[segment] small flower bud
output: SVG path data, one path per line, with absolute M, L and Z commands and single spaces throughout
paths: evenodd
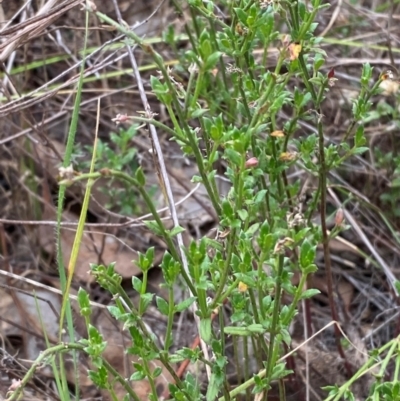
M 74 177 L 74 172 L 72 164 L 66 167 L 59 167 L 59 176 L 60 180 L 72 180 Z
M 270 136 L 280 138 L 285 136 L 283 131 L 281 130 L 275 130 L 277 131 L 273 131 L 270 135 Z
M 339 208 L 336 213 L 335 218 L 335 224 L 337 227 L 341 226 L 344 220 L 344 212 L 342 208 Z
M 282 161 L 286 162 L 294 160 L 297 158 L 298 154 L 297 152 L 284 152 L 280 154 L 279 159 Z
M 115 118 L 114 118 L 111 120 L 117 124 L 115 125 L 119 125 L 119 124 L 127 121 L 131 118 L 127 115 L 125 114 L 117 114 Z
M 239 292 L 243 293 L 247 291 L 248 287 L 245 283 L 240 281 L 238 285 L 238 288 Z
M 245 162 L 245 167 L 246 169 L 250 168 L 257 167 L 259 162 L 258 163 L 258 159 L 256 157 L 252 157 Z

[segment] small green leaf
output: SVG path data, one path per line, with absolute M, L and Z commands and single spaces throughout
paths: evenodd
M 271 379 L 271 380 L 275 380 L 280 379 L 292 373 L 292 371 L 290 370 L 286 370 L 285 367 L 285 363 L 280 363 L 275 366 L 272 372 Z
M 218 383 L 216 379 L 216 374 L 214 373 L 212 373 L 209 384 L 208 383 L 206 397 L 206 401 L 215 401 L 219 391 L 219 388 Z
M 225 199 L 222 202 L 222 207 L 223 213 L 226 218 L 231 219 L 234 217 L 234 211 L 232 206 L 229 200 Z
M 305 290 L 301 295 L 301 299 L 307 299 L 319 294 L 320 294 L 320 291 L 316 289 L 307 289 L 309 290 Z
M 300 16 L 302 20 L 305 20 L 306 18 L 307 13 L 308 15 L 305 4 L 303 3 L 299 3 L 298 6 L 298 11 Z
M 150 267 L 153 263 L 154 259 L 155 248 L 153 247 L 149 247 L 146 252 L 146 258 L 148 262 L 148 263 Z
M 197 297 L 189 297 L 175 306 L 174 311 L 178 313 L 179 313 L 188 308 L 195 302 L 196 298 Z
M 224 333 L 230 335 L 244 336 L 248 336 L 252 334 L 251 333 L 247 328 L 243 327 L 228 326 L 224 328 Z
M 140 308 L 141 314 L 145 313 L 147 309 L 153 298 L 154 294 L 150 293 L 145 293 L 140 296 Z
M 131 381 L 139 381 L 145 379 L 146 375 L 142 372 L 136 371 L 138 372 L 133 373 L 130 378 Z
M 270 114 L 275 113 L 281 109 L 284 103 L 285 104 L 290 99 L 291 95 L 290 93 L 285 91 L 285 92 L 280 93 L 274 100 L 269 110 Z
M 243 209 L 237 211 L 238 215 L 242 221 L 246 221 L 247 217 L 248 219 L 248 214 L 247 210 Z
M 158 224 L 154 221 L 144 221 L 145 226 L 151 231 L 155 234 L 161 236 L 162 236 L 162 232 Z
M 111 305 L 107 307 L 107 308 L 110 313 L 115 319 L 119 320 L 119 319 L 123 314 L 117 306 Z
M 315 57 L 314 66 L 314 70 L 317 71 L 322 67 L 325 62 L 325 60 L 323 56 L 319 54 L 318 53 Z
M 260 324 L 254 324 L 247 326 L 247 330 L 252 333 L 263 334 L 265 331 L 264 327 Z
M 138 182 L 140 186 L 144 186 L 146 182 L 146 179 L 142 168 L 140 167 L 136 170 L 135 175 L 135 177 Z
M 396 290 L 398 293 L 399 296 L 400 294 L 400 281 L 395 281 L 394 283 Z
M 194 175 L 191 180 L 192 183 L 202 183 L 203 181 L 202 177 L 198 176 L 199 175 Z
M 300 267 L 305 268 L 314 262 L 315 256 L 315 246 L 314 246 L 306 239 L 305 239 L 302 244 L 300 250 Z
M 355 135 L 355 146 L 358 147 L 364 145 L 366 142 L 366 140 L 364 132 L 364 128 L 361 124 L 357 129 Z
M 258 230 L 260 225 L 259 223 L 256 223 L 252 225 L 247 229 L 246 234 L 249 237 L 253 236 L 257 230 Z
M 208 109 L 198 109 L 194 110 L 191 114 L 191 118 L 198 118 L 202 116 L 210 110 Z
M 242 161 L 243 156 L 242 158 L 241 154 L 234 150 L 229 148 L 228 148 L 224 150 L 224 155 L 233 165 L 238 166 L 240 166 Z
M 302 268 L 303 275 L 304 274 L 310 274 L 315 273 L 318 269 L 316 265 L 315 264 L 311 264 L 307 266 L 308 267 Z
M 254 202 L 257 204 L 265 201 L 265 198 L 268 191 L 266 190 L 261 190 L 259 191 L 258 191 L 255 197 Z
M 179 226 L 175 226 L 170 232 L 170 236 L 173 237 L 185 231 L 185 228 Z
M 169 315 L 169 305 L 167 301 L 162 298 L 158 296 L 156 296 L 156 302 L 158 310 L 164 315 L 167 316 Z
M 208 344 L 211 342 L 211 337 L 212 333 L 211 326 L 211 318 L 205 318 L 200 320 L 200 335 L 203 340 Z
M 357 147 L 352 153 L 355 155 L 363 154 L 364 153 L 370 149 L 367 147 Z
M 371 80 L 372 74 L 372 68 L 370 64 L 368 63 L 364 63 L 363 66 L 362 74 L 361 79 L 361 83 L 363 86 L 367 86 L 369 83 L 370 78 Z
M 171 354 L 173 355 L 169 355 L 168 360 L 169 362 L 173 364 L 182 362 L 183 361 L 187 358 L 181 355 L 175 354 Z
M 89 296 L 87 292 L 83 289 L 80 286 L 78 293 L 78 302 L 81 316 L 88 317 L 91 315 L 91 310 Z
M 207 59 L 204 66 L 205 70 L 208 70 L 206 71 L 213 69 L 215 65 L 218 61 L 222 54 L 222 53 L 218 51 L 213 53 L 207 58 Z
M 310 79 L 309 78 L 309 82 L 320 86 L 323 84 L 323 78 L 318 76 Z
M 134 276 L 132 278 L 132 287 L 139 293 L 141 293 L 142 289 L 142 282 L 138 277 Z
M 246 12 L 240 8 L 234 8 L 234 10 L 238 18 L 242 24 L 246 25 L 247 23 L 247 12 Z
M 108 382 L 108 373 L 105 367 L 104 366 L 100 366 L 97 371 L 90 370 L 88 371 L 88 375 L 91 381 L 97 386 L 101 389 L 103 389 L 107 388 Z
M 206 39 L 203 39 L 199 49 L 201 53 L 202 58 L 205 62 L 208 59 L 211 54 L 212 50 L 212 48 L 210 40 L 208 38 L 204 38 Z

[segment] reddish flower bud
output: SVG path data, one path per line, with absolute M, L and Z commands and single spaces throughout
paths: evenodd
M 344 220 L 344 210 L 341 208 L 339 208 L 336 213 L 335 218 L 335 225 L 339 227 L 340 226 L 341 226 Z
M 252 157 L 246 161 L 245 164 L 245 168 L 250 168 L 257 167 L 258 165 L 258 159 L 256 157 Z

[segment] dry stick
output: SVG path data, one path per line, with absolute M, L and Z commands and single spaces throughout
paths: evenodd
M 13 95 L 19 94 L 18 93 L 11 80 L 9 77 L 9 75 L 13 67 L 16 56 L 16 52 L 12 51 L 7 61 L 7 64 L 5 68 L 5 74 L 2 85 L 5 89 L 9 84 L 10 91 L 14 94 Z M 24 10 L 21 16 L 21 20 L 24 21 L 27 19 L 27 12 L 28 11 Z M 28 3 L 27 1 L 26 6 Z
M 134 219 L 130 219 L 126 222 L 120 223 L 86 223 L 84 227 L 96 227 L 94 228 L 109 227 L 117 228 L 126 227 L 143 227 L 146 225 L 141 221 L 145 221 L 145 219 L 152 217 L 152 213 L 150 213 Z M 29 225 L 54 226 L 58 225 L 56 221 L 42 220 L 36 220 L 32 221 L 28 220 L 21 220 L 1 219 L 0 217 L 0 224 L 10 224 Z M 183 203 L 197 191 L 201 184 L 197 184 L 192 190 L 181 199 L 174 204 L 177 206 Z M 60 223 L 62 227 L 75 227 L 79 224 L 76 222 L 71 222 L 65 221 Z M 159 209 L 158 208 L 157 213 L 161 213 L 168 210 L 168 206 L 163 208 Z M 171 218 L 167 217 L 165 218 L 161 218 L 161 220 L 168 220 Z M 42 201 L 44 199 L 37 199 Z
M 31 279 L 26 278 L 21 276 L 7 271 L 1 270 L 0 271 L 0 275 L 2 275 L 31 285 L 35 287 L 44 289 L 52 293 L 60 295 L 61 297 L 64 295 L 62 291 L 52 287 L 46 285 Z M 92 301 L 90 301 L 90 305 L 96 307 L 103 309 L 107 309 L 107 305 L 105 305 Z M 70 294 L 69 295 L 69 299 L 78 301 L 78 297 L 74 295 Z
M 161 147 L 156 129 L 154 125 L 148 124 L 152 142 L 154 146 L 156 153 L 158 165 L 154 167 L 160 170 L 161 178 L 163 182 L 160 183 L 165 190 L 168 204 L 172 218 L 175 227 L 179 227 L 179 222 L 177 214 L 172 190 L 167 172 Z M 127 44 L 127 48 L 134 73 L 137 83 L 139 92 L 143 106 L 148 118 L 152 118 L 152 112 L 147 97 L 136 60 L 131 46 Z M 188 262 L 184 250 L 184 246 L 182 234 L 180 232 L 176 237 L 183 267 L 189 278 L 190 276 Z M 193 303 L 191 307 L 193 314 L 199 332 L 200 334 L 200 318 L 196 313 L 198 309 L 196 303 Z M 206 360 L 209 361 L 210 359 L 207 346 L 203 339 L 200 338 L 200 342 L 202 351 Z M 120 12 L 115 0 L 113 0 L 120 25 L 123 24 Z M 210 382 L 211 374 L 211 367 L 207 364 L 205 365 L 208 379 Z M 193 296 L 191 290 L 189 289 L 190 296 Z

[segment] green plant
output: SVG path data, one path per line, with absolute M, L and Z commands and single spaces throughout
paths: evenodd
M 121 284 L 121 278 L 114 272 L 114 266 L 92 265 L 92 272 L 98 283 L 112 294 L 116 304 L 108 309 L 114 318 L 123 323 L 133 342 L 126 352 L 139 357 L 131 380 L 148 379 L 152 390 L 149 399 L 158 400 L 154 379 L 162 372 L 158 369 L 151 371 L 149 362 L 157 358 L 175 379 L 168 389 L 172 400 L 232 400 L 243 394 L 248 401 L 257 393 L 267 399 L 270 391 L 277 384 L 280 399 L 285 399 L 284 379 L 291 373 L 285 362 L 286 349 L 291 346 L 290 328 L 302 302 L 319 292 L 307 287 L 308 277 L 318 270 L 315 261 L 317 245 L 322 244 L 332 319 L 338 322 L 331 265 L 329 240 L 343 229 L 340 215 L 332 234 L 328 233 L 327 198 L 330 171 L 339 168 L 347 159 L 367 151 L 364 124 L 372 105 L 371 100 L 385 76 L 373 77 L 372 68 L 367 63 L 362 69 L 358 96 L 353 102 L 352 117 L 339 144 L 325 140 L 324 102 L 335 82 L 335 71 L 323 69 L 327 55 L 319 46 L 321 39 L 314 35 L 317 12 L 328 6 L 319 0 L 309 3 L 284 1 L 274 2 L 243 0 L 238 3 L 191 0 L 189 4 L 192 20 L 186 29 L 191 48 L 178 54 L 184 85 L 177 82 L 154 47 L 144 42 L 123 24 L 119 24 L 100 12 L 95 13 L 101 21 L 115 27 L 154 59 L 161 75 L 150 79 L 152 91 L 167 110 L 172 128 L 162 124 L 148 110 L 145 117 L 129 117 L 134 121 L 164 128 L 180 146 L 183 154 L 195 161 L 199 172 L 192 180 L 204 184 L 218 219 L 218 238 L 205 237 L 183 248 L 180 239 L 183 228 L 176 223 L 172 230 L 165 227 L 145 189 L 146 179 L 141 168 L 132 168 L 131 172 L 121 171 L 135 156 L 120 136 L 111 137 L 127 158 L 113 158 L 117 153 L 104 144 L 97 147 L 97 162 L 92 161 L 92 172 L 67 177 L 60 185 L 107 177 L 120 180 L 134 188 L 151 211 L 153 220 L 145 222 L 150 231 L 164 239 L 168 249 L 161 264 L 169 299 L 156 298 L 158 308 L 168 319 L 165 346 L 160 348 L 141 320 L 153 297 L 148 288 L 148 270 L 153 262 L 154 252 L 151 248 L 136 262 L 144 277 L 132 279 L 132 287 L 140 296 L 139 306 L 134 306 Z M 100 333 L 90 322 L 90 305 L 87 294 L 81 289 L 79 296 L 80 311 L 86 320 L 88 337 L 74 346 L 90 355 L 95 366 L 89 376 L 100 388 L 107 388 L 115 399 L 109 376 L 128 384 L 101 357 L 105 345 Z M 183 348 L 171 353 L 173 322 L 176 314 L 188 308 L 194 310 L 203 350 Z M 183 378 L 176 376 L 173 364 L 186 359 L 203 363 L 208 372 L 208 386 L 203 396 L 201 386 L 191 374 Z M 226 344 L 230 339 L 243 341 L 244 360 L 237 363 L 238 386 L 231 388 L 226 373 L 227 363 Z M 311 193 L 311 201 L 305 205 L 299 197 L 301 182 L 288 176 L 296 168 L 317 179 L 319 185 Z M 339 329 L 335 326 L 336 348 L 343 359 L 350 384 L 355 369 L 344 353 Z M 218 193 L 217 164 L 223 166 L 231 187 L 227 194 Z M 228 302 L 233 312 L 227 321 L 220 312 L 217 329 L 212 323 L 213 313 Z M 174 284 L 183 282 L 187 290 L 187 298 L 179 304 L 174 304 Z M 352 398 L 349 386 L 331 389 L 328 399 L 343 395 Z M 273 69 L 267 68 L 266 60 L 272 47 L 279 47 Z M 313 132 L 301 128 L 301 122 L 306 122 L 314 128 Z M 134 399 L 139 398 L 126 384 L 127 393 Z M 374 353 L 370 364 L 380 358 L 382 353 Z M 251 370 L 251 359 L 256 359 L 256 373 Z M 183 3 L 176 0 L 175 5 L 180 12 Z M 292 279 L 295 273 L 300 277 L 296 285 Z M 206 350 L 212 350 L 212 359 L 207 356 Z M 256 59 L 257 50 L 261 50 L 261 56 Z M 237 347 L 235 360 L 239 361 Z M 281 31 L 277 30 L 277 18 Z
M 137 133 L 140 125 L 134 124 L 127 129 L 122 128 L 115 132 L 111 132 L 109 136 L 109 141 L 98 140 L 96 152 L 97 156 L 94 170 L 98 171 L 105 168 L 123 171 L 130 175 L 134 175 L 139 165 L 137 158 L 137 149 L 132 144 L 132 139 Z M 115 211 L 124 215 L 130 216 L 139 214 L 141 210 L 140 204 L 137 201 L 138 193 L 136 189 L 132 187 L 122 186 L 111 178 L 100 187 L 100 191 L 106 193 L 109 202 L 103 205 L 106 209 Z M 80 161 L 80 156 L 82 153 L 93 154 L 93 146 L 86 146 L 84 152 L 77 150 L 74 155 L 74 159 L 78 161 L 76 165 L 77 171 L 84 171 L 88 169 L 90 165 L 90 161 L 86 160 Z

